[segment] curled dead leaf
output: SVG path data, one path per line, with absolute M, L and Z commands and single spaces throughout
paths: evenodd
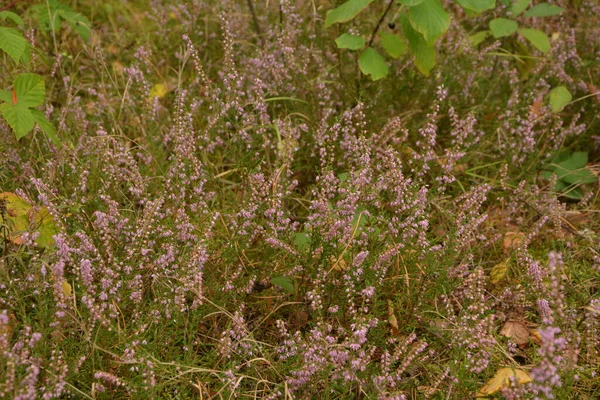
M 532 379 L 527 372 L 520 369 L 506 368 L 501 368 L 496 373 L 477 393 L 476 396 L 481 397 L 489 396 L 500 391 L 503 388 L 509 387 L 511 383 L 511 379 L 518 384 L 524 384 L 530 382 Z
M 518 345 L 521 347 L 527 345 L 529 342 L 530 332 L 528 328 L 520 322 L 508 320 L 504 325 L 500 331 L 500 334 L 511 339 Z
M 396 335 L 400 334 L 399 333 L 399 328 L 398 321 L 395 315 L 395 311 L 391 300 L 388 300 L 388 323 L 390 324 L 392 333 Z

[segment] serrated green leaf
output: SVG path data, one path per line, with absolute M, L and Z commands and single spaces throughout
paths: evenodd
M 515 0 L 512 5 L 509 9 L 512 15 L 510 16 L 515 17 L 516 17 L 520 15 L 530 4 L 532 0 Z
M 463 9 L 468 10 L 474 12 L 478 14 L 483 12 L 487 10 L 494 9 L 496 5 L 495 4 L 495 0 L 455 0 Z
M 34 120 L 29 108 L 19 105 L 14 105 L 10 103 L 2 103 L 0 106 L 0 112 L 14 132 L 18 140 L 23 137 L 33 129 L 34 125 Z
M 508 6 L 511 4 L 511 0 L 500 0 L 500 1 L 503 5 Z
M 568 89 L 564 86 L 560 86 L 553 89 L 550 93 L 549 98 L 549 102 L 553 113 L 557 113 L 572 100 L 572 96 Z
M 299 232 L 294 235 L 294 237 L 293 241 L 297 249 L 303 252 L 306 251 L 310 250 L 312 241 L 311 236 L 307 233 L 303 232 Z
M 549 39 L 547 35 L 543 32 L 539 30 L 535 29 L 525 28 L 521 28 L 523 29 L 519 29 L 519 33 L 535 46 L 539 50 L 544 54 L 550 51 L 551 47 Z
M 37 74 L 25 73 L 16 77 L 15 84 L 15 89 L 17 97 L 17 104 L 26 107 L 37 107 L 43 103 L 45 95 L 45 86 L 44 79 Z
M 57 147 L 61 145 L 61 141 L 58 137 L 55 132 L 54 126 L 52 124 L 45 116 L 42 112 L 36 109 L 30 109 L 33 118 L 35 122 L 38 126 L 52 141 Z
M 393 58 L 397 58 L 406 53 L 407 49 L 407 45 L 405 41 L 397 35 L 385 32 L 380 34 L 381 40 L 381 44 L 385 51 Z
M 24 23 L 21 17 L 17 14 L 13 12 L 7 11 L 4 11 L 0 12 L 0 19 L 1 17 L 3 21 L 7 19 L 11 20 L 20 27 L 24 27 Z
M 397 3 L 398 4 L 402 4 L 411 7 L 421 4 L 424 0 L 398 0 Z
M 290 277 L 286 276 L 279 276 L 275 277 L 272 277 L 270 282 L 274 285 L 279 287 L 283 289 L 287 292 L 291 294 L 293 294 L 295 291 L 294 281 Z
M 518 30 L 518 25 L 516 21 L 511 20 L 503 18 L 497 18 L 490 21 L 489 26 L 490 30 L 496 39 L 497 38 L 508 36 L 514 33 Z
M 91 25 L 89 20 L 81 14 L 70 9 L 68 10 L 59 10 L 58 12 L 59 16 L 67 22 L 72 28 L 76 32 L 81 36 L 84 41 L 88 41 L 91 33 L 90 28 Z
M 468 37 L 470 41 L 474 47 L 478 46 L 481 43 L 490 35 L 490 31 L 485 30 L 487 31 L 482 31 Z
M 546 3 L 540 3 L 535 5 L 527 11 L 524 15 L 526 17 L 545 17 L 557 15 L 565 11 L 563 8 Z
M 346 22 L 351 20 L 355 17 L 369 5 L 374 0 L 349 0 L 336 8 L 328 11 L 326 15 L 325 28 L 327 28 L 332 25 L 336 23 L 341 23 Z
M 414 57 L 415 65 L 420 72 L 427 77 L 430 75 L 430 71 L 432 70 L 436 63 L 437 52 L 434 46 L 427 43 L 427 42 L 421 34 L 413 29 L 406 15 L 402 15 L 400 19 L 403 31 L 404 34 L 408 41 L 410 50 Z
M 366 75 L 370 75 L 372 80 L 375 81 L 385 77 L 389 71 L 388 67 L 383 57 L 375 49 L 368 47 L 362 51 L 359 57 L 359 67 L 362 73 Z
M 409 9 L 409 20 L 411 25 L 415 30 L 423 35 L 428 44 L 432 44 L 444 34 L 448 29 L 450 25 L 450 19 L 449 15 L 445 10 L 439 0 L 425 0 L 420 4 Z
M 23 35 L 16 30 L 12 28 L 0 27 L 0 49 L 7 53 L 13 60 L 14 62 L 18 64 L 26 47 L 27 42 Z
M 358 50 L 362 48 L 367 41 L 361 36 L 353 35 L 346 33 L 344 33 L 335 40 L 337 47 L 343 49 Z

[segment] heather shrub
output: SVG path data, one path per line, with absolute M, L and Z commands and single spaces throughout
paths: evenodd
M 0 258 L 0 397 L 20 399 L 53 398 L 370 398 L 393 399 L 442 398 L 594 398 L 597 390 L 600 256 L 598 252 L 598 93 L 597 89 L 600 11 L 594 1 L 552 3 L 566 11 L 550 19 L 518 18 L 520 25 L 546 32 L 551 46 L 544 54 L 518 34 L 499 41 L 491 36 L 475 46 L 469 37 L 510 11 L 504 3 L 476 16 L 454 9 L 446 32 L 434 43 L 438 61 L 427 78 L 414 65 L 414 54 L 385 60 L 390 74 L 376 82 L 356 68 L 357 59 L 336 47 L 337 34 L 323 27 L 330 4 L 306 1 L 249 2 L 219 1 L 78 3 L 73 10 L 91 21 L 90 41 L 69 33 L 78 26 L 63 22 L 64 32 L 35 28 L 24 35 L 46 57 L 33 53 L 30 72 L 45 76 L 46 102 L 36 107 L 52 122 L 62 146 L 36 131 L 18 140 L 7 123 L 0 121 L 0 203 L 2 243 Z M 378 13 L 367 11 L 347 27 L 356 33 Z M 2 75 L 0 86 L 12 89 L 12 77 Z M 40 246 L 40 235 L 52 236 Z

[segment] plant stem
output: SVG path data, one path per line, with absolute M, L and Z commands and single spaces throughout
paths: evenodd
M 250 12 L 252 16 L 255 27 L 255 29 L 263 47 L 265 46 L 264 40 L 257 15 L 256 14 L 253 3 L 253 0 L 247 0 L 248 5 Z
M 390 10 L 395 0 L 390 0 L 384 12 L 381 16 L 376 26 L 371 35 L 371 37 L 368 44 L 369 48 L 371 46 L 374 40 L 376 34 L 379 28 L 383 22 L 385 18 L 385 17 Z

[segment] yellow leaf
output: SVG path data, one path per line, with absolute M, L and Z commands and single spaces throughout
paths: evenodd
M 159 83 L 154 85 L 151 89 L 149 96 L 151 98 L 160 98 L 158 99 L 165 97 L 168 92 L 168 90 L 167 86 L 163 83 Z
M 64 295 L 68 298 L 70 298 L 72 294 L 72 288 L 70 284 L 65 280 L 63 280 L 62 283 L 62 288 Z
M 476 396 L 488 396 L 498 392 L 502 389 L 510 386 L 510 378 L 514 377 L 514 381 L 519 384 L 524 384 L 529 382 L 532 380 L 527 372 L 519 369 L 507 368 L 501 368 L 496 373 L 488 382 L 488 383 L 477 392 Z
M 508 260 L 507 260 L 495 265 L 492 269 L 490 273 L 490 280 L 493 284 L 497 284 L 503 280 L 506 276 L 508 271 Z
M 394 334 L 399 334 L 399 326 L 398 321 L 395 315 L 395 311 L 391 300 L 388 300 L 388 321 L 391 327 Z
M 49 248 L 55 245 L 53 236 L 59 232 L 54 220 L 46 207 L 34 207 L 25 199 L 11 192 L 0 193 L 0 204 L 5 211 L 3 215 L 7 222 L 10 230 L 9 240 L 13 243 L 20 245 L 25 243 L 25 238 L 22 236 L 27 232 L 37 231 L 39 234 L 36 240 L 37 245 L 41 247 Z

